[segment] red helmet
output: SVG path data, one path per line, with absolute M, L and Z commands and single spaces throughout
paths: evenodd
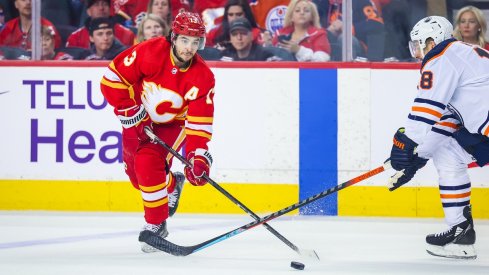
M 184 11 L 178 14 L 174 20 L 172 24 L 172 32 L 175 34 L 193 36 L 204 38 L 206 34 L 205 26 L 203 21 L 197 13 L 193 13 Z

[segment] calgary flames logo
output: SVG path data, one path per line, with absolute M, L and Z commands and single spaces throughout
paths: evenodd
M 181 111 L 184 104 L 184 100 L 181 95 L 174 91 L 163 87 L 160 85 L 153 82 L 149 82 L 143 81 L 143 89 L 141 95 L 141 99 L 144 106 L 149 115 L 154 122 L 160 123 L 164 123 L 172 121 Z

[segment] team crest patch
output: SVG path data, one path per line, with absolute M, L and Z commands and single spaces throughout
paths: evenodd
M 266 24 L 266 29 L 272 32 L 272 33 L 276 33 L 276 31 L 282 28 L 284 24 L 285 14 L 286 14 L 287 6 L 283 5 L 281 5 L 275 7 L 268 12 L 266 19 L 265 26 Z

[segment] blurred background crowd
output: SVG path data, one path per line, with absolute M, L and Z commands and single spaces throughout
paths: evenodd
M 198 53 L 207 60 L 236 61 L 309 61 L 314 62 L 345 61 L 342 54 L 343 32 L 351 32 L 352 59 L 356 61 L 413 62 L 408 49 L 409 33 L 413 25 L 422 18 L 431 15 L 439 15 L 448 18 L 454 25 L 454 37 L 465 42 L 478 45 L 489 50 L 489 45 L 486 38 L 487 28 L 486 18 L 489 14 L 489 0 L 470 1 L 466 0 L 351 0 L 351 28 L 344 28 L 343 0 L 54 0 L 39 0 L 41 9 L 40 30 L 41 60 L 110 60 L 126 48 L 154 37 L 167 36 L 171 28 L 172 20 L 181 10 L 196 12 L 203 18 L 207 29 L 206 48 Z M 30 60 L 32 51 L 33 24 L 32 0 L 0 0 L 0 59 Z

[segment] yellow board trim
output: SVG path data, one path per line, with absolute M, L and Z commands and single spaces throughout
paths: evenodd
M 44 210 L 67 211 L 98 211 L 143 212 L 143 206 L 140 191 L 133 188 L 130 182 L 26 180 L 0 180 L 0 210 Z M 398 217 L 443 217 L 443 211 L 437 187 L 402 187 L 393 192 L 389 192 L 386 187 L 376 186 L 352 186 L 338 192 L 338 216 L 375 216 Z M 222 187 L 256 213 L 267 214 L 274 212 L 298 202 L 299 186 L 294 184 L 251 184 L 221 183 Z M 195 187 L 187 182 L 184 187 L 178 211 L 180 213 L 229 214 L 245 214 L 242 210 L 209 184 L 201 187 Z M 480 218 L 489 219 L 489 188 L 472 188 L 471 202 L 473 206 L 473 218 Z M 298 214 L 296 210 L 290 214 Z
M 66 211 L 106 211 L 129 212 L 143 212 L 143 204 L 140 191 L 135 189 L 129 182 L 83 181 L 22 180 L 0 180 L 0 210 L 43 210 Z M 297 203 L 299 190 L 297 184 L 238 184 L 223 183 L 219 185 L 256 213 L 266 214 L 274 212 L 293 204 Z M 181 200 L 179 204 L 178 213 L 229 214 L 247 214 L 217 190 L 209 184 L 201 187 L 193 186 L 186 181 L 182 194 Z M 291 214 L 297 214 L 299 211 L 292 211 Z
M 379 186 L 353 186 L 338 192 L 338 216 L 375 216 L 398 217 L 444 217 L 444 215 L 438 187 L 402 187 L 392 192 L 388 191 L 387 187 Z M 472 188 L 471 193 L 472 214 L 474 218 L 489 218 L 489 188 Z

